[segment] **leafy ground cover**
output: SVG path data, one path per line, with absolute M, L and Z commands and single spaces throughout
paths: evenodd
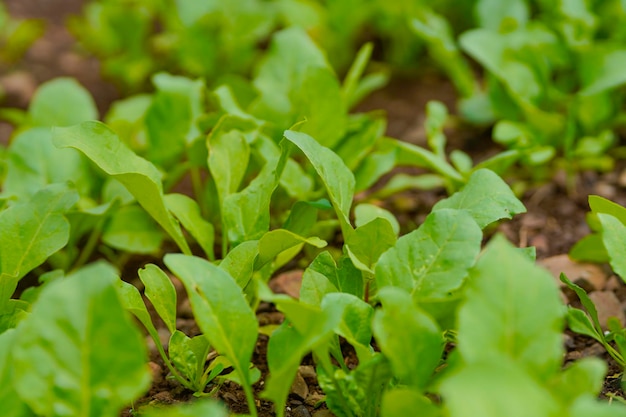
M 224 408 L 201 397 L 218 397 L 235 413 L 266 415 L 446 415 L 623 415 L 621 379 L 624 363 L 622 258 L 623 178 L 618 146 L 610 149 L 610 164 L 593 164 L 614 142 L 582 135 L 619 134 L 619 118 L 581 122 L 570 133 L 584 145 L 573 150 L 537 135 L 537 126 L 560 117 L 552 102 L 525 96 L 512 85 L 503 86 L 518 107 L 503 99 L 501 82 L 525 74 L 523 65 L 488 66 L 493 103 L 509 108 L 494 133 L 527 132 L 506 151 L 490 142 L 489 125 L 469 127 L 445 109 L 455 106 L 454 84 L 463 100 L 483 100 L 457 76 L 452 84 L 437 74 L 416 80 L 398 80 L 348 111 L 387 75 L 383 70 L 364 71 L 371 51 L 343 45 L 338 51 L 353 51 L 354 62 L 339 62 L 331 49 L 326 56 L 304 30 L 293 28 L 254 32 L 268 42 L 247 52 L 264 56 L 234 63 L 224 71 L 245 74 L 247 65 L 255 67 L 251 83 L 242 78 L 222 84 L 160 72 L 151 78 L 151 92 L 127 97 L 111 105 L 107 84 L 92 78 L 87 90 L 68 77 L 35 86 L 66 71 L 42 73 L 68 60 L 76 76 L 92 76 L 91 62 L 73 53 L 26 56 L 17 84 L 12 73 L 2 79 L 9 96 L 2 114 L 14 130 L 3 153 L 3 210 L 0 215 L 1 327 L 0 357 L 1 403 L 10 415 L 118 415 L 225 415 Z M 439 20 L 451 9 L 443 2 L 440 10 L 416 16 L 409 31 L 374 28 L 381 40 L 391 36 L 400 51 L 426 48 L 439 61 L 447 25 Z M 110 76 L 127 67 L 122 96 L 143 87 L 132 78 L 177 64 L 192 76 L 220 70 L 173 58 L 154 62 L 141 47 L 132 56 L 108 56 L 105 48 L 100 55 Z M 128 15 L 141 33 L 143 18 L 166 19 L 156 1 Z M 169 54 L 189 29 L 163 21 Z M 526 20 L 523 1 L 500 15 L 506 22 Z M 573 258 L 610 264 L 611 269 L 574 263 L 562 256 L 574 246 Z M 403 55 L 391 48 L 385 59 L 401 68 Z M 606 103 L 606 92 L 596 100 L 617 115 L 622 102 Z M 418 23 L 441 22 L 444 32 L 430 33 Z M 589 194 L 601 194 L 617 204 L 592 196 L 588 231 L 585 219 Z M 564 113 L 580 117 L 578 96 Z M 452 47 L 449 58 L 461 69 L 463 57 Z M 28 2 L 13 5 L 22 17 L 28 17 Z M 546 161 L 556 154 L 582 165 Z M 620 55 L 618 35 L 606 53 Z M 94 49 L 108 37 L 91 32 Z M 105 21 L 120 18 L 114 7 L 105 11 Z M 600 28 L 607 11 L 592 10 Z M 59 39 L 72 40 L 50 19 Z M 564 286 L 536 263 L 563 277 Z M 593 30 L 578 41 L 596 42 Z M 334 69 L 344 66 L 347 76 L 336 77 Z M 607 172 L 576 171 L 587 165 Z M 391 12 L 385 16 L 393 26 L 399 18 Z M 495 24 L 479 13 L 482 27 Z M 389 126 L 377 109 L 389 111 Z M 493 172 L 506 175 L 514 190 Z M 565 7 L 559 16 L 577 17 Z M 81 4 L 64 3 L 78 13 Z M 540 39 L 554 40 L 539 30 Z

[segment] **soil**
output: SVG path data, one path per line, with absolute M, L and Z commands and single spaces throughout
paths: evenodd
M 565 175 L 559 171 L 543 184 L 528 186 L 521 198 L 528 212 L 500 225 L 490 232 L 502 232 L 519 247 L 536 246 L 538 261 L 550 269 L 569 271 L 570 278 L 596 295 L 599 309 L 605 314 L 623 317 L 626 304 L 626 286 L 605 267 L 573 264 L 564 256 L 578 240 L 589 233 L 585 218 L 588 211 L 587 195 L 598 194 L 626 206 L 626 163 L 619 161 L 614 171 L 607 173 L 582 172 L 577 176 L 575 189 L 567 188 Z M 77 78 L 92 94 L 103 116 L 111 103 L 120 96 L 114 84 L 101 78 L 98 61 L 81 53 L 72 37 L 63 26 L 68 15 L 79 13 L 84 0 L 4 0 L 12 16 L 44 19 L 48 25 L 45 35 L 38 40 L 19 63 L 10 65 L 0 63 L 0 84 L 8 94 L 1 106 L 26 108 L 37 86 L 53 77 L 70 76 Z M 386 88 L 375 93 L 359 106 L 359 110 L 385 109 L 388 116 L 388 135 L 420 145 L 426 143 L 423 128 L 425 103 L 429 100 L 441 100 L 453 111 L 456 100 L 453 86 L 435 73 L 422 75 L 417 79 L 396 79 Z M 322 393 L 316 381 L 311 358 L 305 359 L 288 400 L 288 417 L 332 416 L 321 401 Z M 605 398 L 625 397 L 620 384 L 622 371 L 599 344 L 590 339 L 565 331 L 564 336 L 565 355 L 564 366 L 580 357 L 595 356 L 605 359 L 609 368 L 601 396 Z M 393 196 L 382 203 L 397 215 L 405 231 L 421 223 L 434 203 L 445 196 L 441 191 L 414 191 Z M 167 404 L 193 400 L 192 394 L 167 377 L 167 370 L 152 345 L 150 364 L 155 382 L 148 393 L 135 404 L 135 409 L 147 404 Z M 490 131 L 457 125 L 448 131 L 450 144 L 465 150 L 478 160 L 498 150 L 488 138 Z M 236 384 L 224 382 L 215 394 L 235 413 L 247 413 L 244 393 Z M 262 391 L 267 372 L 266 355 L 268 337 L 260 334 L 253 359 L 263 376 L 255 386 L 256 394 Z M 198 333 L 182 288 L 179 284 L 179 327 L 191 336 Z M 267 304 L 262 304 L 256 314 L 261 326 L 281 323 L 283 316 Z M 258 401 L 260 417 L 274 416 L 273 406 L 270 402 Z M 0 121 L 0 143 L 9 143 L 12 127 Z M 297 285 L 298 276 L 295 272 L 287 285 L 280 281 L 273 287 L 287 292 L 294 291 L 290 286 Z M 573 293 L 563 290 L 564 301 L 576 306 L 578 302 Z M 354 365 L 354 354 L 346 350 L 347 358 Z M 128 417 L 132 413 L 128 408 L 121 414 Z

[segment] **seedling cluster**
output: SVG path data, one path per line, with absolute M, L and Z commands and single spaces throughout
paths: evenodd
M 579 296 L 588 313 L 563 305 L 554 277 L 535 264 L 534 248 L 515 248 L 493 226 L 527 210 L 501 176 L 513 165 L 553 170 L 552 157 L 561 155 L 573 172 L 583 167 L 608 168 L 621 112 L 624 76 L 619 66 L 626 49 L 609 18 L 625 20 L 624 2 L 609 1 L 591 6 L 584 1 L 532 2 L 541 12 L 531 16 L 529 2 L 479 0 L 460 7 L 475 11 L 474 27 L 457 36 L 452 26 L 468 27 L 453 12 L 453 2 L 439 1 L 432 9 L 416 2 L 374 1 L 360 9 L 356 2 L 254 1 L 211 2 L 94 0 L 69 24 L 85 47 L 103 59 L 105 72 L 118 79 L 129 95 L 114 103 L 101 122 L 92 96 L 72 78 L 59 78 L 40 85 L 27 110 L 3 109 L 0 114 L 17 128 L 1 154 L 0 235 L 0 407 L 3 416 L 116 416 L 143 396 L 151 384 L 145 332 L 151 337 L 171 379 L 200 398 L 188 404 L 166 407 L 136 406 L 133 412 L 141 416 L 226 416 L 229 412 L 212 397 L 226 381 L 242 386 L 250 416 L 257 416 L 258 399 L 272 401 L 277 417 L 285 416 L 288 394 L 303 358 L 311 355 L 326 406 L 339 417 L 624 416 L 624 405 L 596 400 L 607 368 L 602 359 L 585 357 L 564 367 L 563 327 L 598 339 L 621 366 L 626 366 L 626 331 L 614 321 L 604 333 L 592 303 L 581 288 L 562 278 Z M 459 91 L 459 115 L 472 123 L 495 123 L 494 138 L 508 149 L 477 164 L 459 149 L 448 154 L 444 128 L 451 118 L 442 102 L 428 103 L 425 148 L 385 136 L 386 120 L 382 112 L 354 112 L 355 104 L 387 81 L 390 71 L 406 67 L 408 54 L 422 49 L 445 70 Z M 592 234 L 573 249 L 572 257 L 610 263 L 617 274 L 626 278 L 626 209 L 598 197 L 590 197 Z M 377 198 L 424 186 L 444 188 L 448 193 L 415 229 L 404 232 L 394 213 L 376 204 Z M 279 271 L 297 266 L 303 269 L 299 298 L 273 293 L 268 284 Z M 172 280 L 181 281 L 201 335 L 187 335 L 177 327 L 178 294 Z M 370 65 L 374 44 L 353 47 L 366 25 L 387 43 L 387 68 Z M 284 314 L 284 322 L 274 328 L 260 327 L 255 313 L 262 302 Z M 252 359 L 260 334 L 269 334 L 266 376 Z M 485 68 L 481 87 L 462 52 Z M 429 171 L 419 177 L 400 173 L 395 168 L 409 166 Z M 139 256 L 148 260 L 138 271 L 129 265 Z M 356 355 L 357 365 L 347 366 L 346 348 Z M 151 32 L 155 20 L 163 26 L 158 36 Z M 26 277 L 41 284 L 22 288 Z M 157 327 L 163 322 L 167 341 Z

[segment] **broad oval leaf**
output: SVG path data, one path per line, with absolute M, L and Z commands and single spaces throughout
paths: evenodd
M 72 181 L 80 194 L 88 196 L 94 186 L 94 179 L 87 160 L 74 149 L 57 149 L 52 142 L 52 134 L 50 128 L 32 128 L 17 134 L 12 140 L 7 152 L 7 160 L 6 177 L 3 184 L 3 194 L 12 195 L 20 199 L 29 197 L 48 184 Z
M 515 196 L 507 184 L 495 173 L 487 169 L 479 169 L 473 173 L 467 183 L 460 192 L 458 192 L 446 199 L 439 202 L 433 207 L 433 211 L 449 208 L 469 211 L 482 230 L 488 225 L 500 219 L 507 218 L 511 218 L 514 214 L 524 213 L 526 210 L 524 206 Z
M 98 119 L 98 112 L 94 101 L 88 91 L 78 83 L 75 79 L 63 77 L 52 80 L 41 85 L 36 92 L 30 104 L 29 111 L 32 123 L 38 126 L 68 126 L 91 120 Z
M 372 325 L 372 329 L 381 350 L 391 363 L 394 374 L 401 383 L 423 390 L 429 382 L 430 378 L 441 359 L 444 347 L 444 341 L 443 334 L 434 320 L 427 314 L 416 307 L 413 302 L 409 293 L 399 288 L 388 287 L 380 290 L 379 297 L 382 303 L 382 309 L 376 311 Z M 402 332 L 397 328 L 401 322 Z
M 483 362 L 488 361 L 497 356 L 505 356 L 526 369 L 529 375 L 534 375 L 539 378 L 545 378 L 551 375 L 561 367 L 563 346 L 561 333 L 565 310 L 559 298 L 557 286 L 550 274 L 537 266 L 516 249 L 502 236 L 498 236 L 492 240 L 474 268 L 471 270 L 465 295 L 466 300 L 460 309 L 458 315 L 458 350 L 467 363 Z
M 13 293 L 18 280 L 31 270 L 44 262 L 48 257 L 62 248 L 67 244 L 69 238 L 70 226 L 63 213 L 73 206 L 78 200 L 78 194 L 63 184 L 53 184 L 39 191 L 27 202 L 15 204 L 0 213 L 0 304 L 9 299 Z
M 86 122 L 79 125 L 65 128 L 55 128 L 53 142 L 57 147 L 66 148 L 74 148 L 82 152 L 105 172 L 123 184 L 139 203 L 161 226 L 169 234 L 184 253 L 191 253 L 178 223 L 169 212 L 165 205 L 160 173 L 155 166 L 148 161 L 138 156 L 121 141 L 118 136 L 105 125 L 98 122 Z
M 213 347 L 221 354 L 230 360 L 241 378 L 245 390 L 250 389 L 250 382 L 249 365 L 257 338 L 258 324 L 256 318 L 240 288 L 232 277 L 225 271 L 205 260 L 200 258 L 178 254 L 167 254 L 164 259 L 166 265 L 184 284 L 191 302 L 192 307 L 199 326 Z
M 464 210 L 443 209 L 431 213 L 418 229 L 398 239 L 396 245 L 383 254 L 378 261 L 375 272 L 378 288 L 389 286 L 400 287 L 413 294 L 414 298 L 422 300 L 434 300 L 446 298 L 451 291 L 460 287 L 480 250 L 482 234 L 474 219 Z
M 83 269 L 63 280 L 54 281 L 44 288 L 29 317 L 20 324 L 12 352 L 14 363 L 13 373 L 17 391 L 36 413 L 51 416 L 117 417 L 123 406 L 131 402 L 147 389 L 150 381 L 150 374 L 146 365 L 147 353 L 143 337 L 122 307 L 114 285 L 117 278 L 110 268 L 100 263 Z

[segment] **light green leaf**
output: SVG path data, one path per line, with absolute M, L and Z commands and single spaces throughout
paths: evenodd
M 149 264 L 138 271 L 139 277 L 145 287 L 145 295 L 150 301 L 170 332 L 173 333 L 176 331 L 176 316 L 177 296 L 175 288 L 171 280 L 166 273 L 154 264 Z
M 181 223 L 184 227 L 198 243 L 210 260 L 215 259 L 214 250 L 214 228 L 212 224 L 205 220 L 202 216 L 197 202 L 186 195 L 180 194 L 168 194 L 164 196 L 166 206 Z
M 465 181 L 464 177 L 459 173 L 444 159 L 427 150 L 412 144 L 399 141 L 397 141 L 396 146 L 398 151 L 396 164 L 401 166 L 404 165 L 426 168 L 442 175 L 451 181 L 458 184 L 463 184 Z
M 11 329 L 0 334 L 0 404 L 2 404 L 2 411 L 3 417 L 30 417 L 35 415 L 18 395 L 16 391 L 14 378 L 12 372 L 10 352 L 13 347 L 16 334 L 16 330 Z
M 345 237 L 349 236 L 353 231 L 349 218 L 349 214 L 353 199 L 355 182 L 353 175 L 340 158 L 328 148 L 322 146 L 311 137 L 304 133 L 289 130 L 284 133 L 286 139 L 295 144 L 307 157 L 317 172 L 325 186 L 330 199 L 340 221 L 342 231 Z
M 158 252 L 164 239 L 164 234 L 153 219 L 140 207 L 136 205 L 122 206 L 116 210 L 106 224 L 103 230 L 102 237 L 103 242 L 114 248 L 132 253 L 147 254 L 154 254 Z
M 355 224 L 357 228 L 364 225 L 377 218 L 382 218 L 387 220 L 390 224 L 396 237 L 400 231 L 400 226 L 398 221 L 394 215 L 389 211 L 374 204 L 362 203 L 354 207 Z
M 314 271 L 322 275 L 333 286 L 328 289 L 334 288 L 337 291 L 354 295 L 362 299 L 364 295 L 364 282 L 362 272 L 356 268 L 348 256 L 343 256 L 335 262 L 332 256 L 328 251 L 324 251 L 317 256 L 309 266 L 305 272 L 302 285 L 301 296 L 305 296 L 305 291 L 317 292 L 327 285 L 322 285 L 322 281 L 320 277 L 316 277 L 308 283 L 307 271 Z M 320 305 L 321 296 L 318 302 L 312 304 Z M 326 292 L 321 291 L 322 298 Z M 300 300 L 308 300 L 308 296 Z M 311 288 L 307 287 L 310 283 Z
M 606 363 L 598 357 L 586 357 L 568 365 L 563 371 L 557 375 L 551 383 L 552 390 L 560 399 L 563 404 L 571 404 L 581 397 L 594 396 L 598 396 L 602 388 L 607 369 Z
M 272 194 L 278 183 L 277 172 L 280 168 L 272 167 L 267 163 L 257 177 L 244 189 L 237 193 L 228 195 L 223 202 L 222 214 L 229 241 L 235 246 L 245 241 L 258 239 L 269 230 L 270 222 L 270 203 Z
M 193 80 L 180 76 L 175 76 L 164 73 L 160 73 L 153 76 L 152 80 L 157 90 L 145 115 L 145 122 L 150 142 L 148 152 L 150 160 L 161 164 L 175 162 L 188 144 L 201 135 L 196 123 L 203 110 L 203 103 L 205 86 L 202 80 Z
M 69 238 L 70 228 L 69 221 L 62 215 L 78 201 L 78 195 L 75 191 L 62 184 L 50 185 L 36 193 L 29 201 L 15 204 L 0 212 L 0 311 L 5 301 L 9 299 L 13 293 L 19 280 L 30 271 L 41 264 L 51 255 L 65 246 Z
M 458 314 L 458 348 L 461 355 L 467 363 L 483 363 L 497 356 L 505 356 L 527 371 L 527 375 L 543 378 L 551 375 L 561 367 L 563 348 L 561 330 L 565 310 L 559 297 L 557 286 L 550 274 L 529 260 L 501 236 L 497 236 L 490 243 L 475 267 L 471 270 L 465 295 L 466 299 Z M 525 294 L 533 296 L 519 296 Z
M 616 218 L 626 225 L 626 208 L 620 205 L 600 196 L 594 195 L 590 195 L 588 198 L 589 205 L 592 212 L 597 214 L 602 213 L 610 215 Z
M 96 264 L 62 280 L 54 281 L 44 288 L 29 317 L 20 324 L 13 349 L 15 387 L 20 395 L 36 413 L 51 416 L 72 416 L 111 417 L 118 416 L 123 406 L 134 400 L 148 388 L 150 381 L 150 373 L 146 366 L 147 353 L 143 337 L 123 308 L 114 287 L 117 277 L 106 265 Z
M 337 324 L 337 318 L 332 318 L 325 312 L 314 306 L 305 305 L 286 297 L 273 299 L 279 310 L 284 312 L 287 319 L 272 335 L 268 344 L 267 361 L 270 373 L 262 397 L 274 401 L 277 417 L 283 417 L 288 393 L 302 359 L 308 353 L 315 347 L 321 348 L 329 345 L 334 329 Z
M 3 194 L 15 196 L 19 199 L 29 198 L 40 189 L 49 184 L 73 181 L 78 192 L 82 195 L 88 196 L 95 184 L 94 173 L 90 170 L 86 160 L 75 150 L 56 148 L 52 143 L 52 136 L 50 128 L 32 128 L 17 134 L 12 140 L 7 152 L 7 160 L 6 177 L 3 184 Z
M 512 359 L 499 357 L 491 357 L 487 360 L 485 355 L 481 360 L 464 367 L 461 371 L 452 374 L 441 383 L 441 391 L 450 417 L 498 417 L 559 416 L 567 415 L 546 389 L 525 369 L 523 362 L 516 362 Z M 487 342 L 482 346 L 491 346 Z
M 354 233 L 347 238 L 345 247 L 354 265 L 359 269 L 373 274 L 375 265 L 381 255 L 396 243 L 396 236 L 389 221 L 383 218 L 378 217 L 366 224 L 357 228 Z
M 69 147 L 77 149 L 83 153 L 109 175 L 121 182 L 133 195 L 139 203 L 161 226 L 169 234 L 184 253 L 191 253 L 179 225 L 168 211 L 165 205 L 160 173 L 150 162 L 138 156 L 124 144 L 120 140 L 117 135 L 104 125 L 98 122 L 87 122 L 71 127 L 54 129 L 53 143 L 57 146 L 63 148 Z
M 349 373 L 341 369 L 337 369 L 332 375 L 327 375 L 324 367 L 317 367 L 317 378 L 320 386 L 326 395 L 326 403 L 330 410 L 338 417 L 349 417 L 374 416 L 378 414 L 382 395 L 392 376 L 389 361 L 379 353 L 366 362 L 360 363 L 358 367 Z
M 56 126 L 68 126 L 91 120 L 98 119 L 98 112 L 94 101 L 89 92 L 74 79 L 62 77 L 46 82 L 39 87 L 32 99 L 29 109 L 31 120 L 34 125 L 47 127 Z
M 252 277 L 254 270 L 254 264 L 259 252 L 259 240 L 253 240 L 244 242 L 233 248 L 221 262 L 218 266 L 235 279 L 240 288 L 245 288 Z
M 583 87 L 579 94 L 584 95 L 591 95 L 595 94 L 618 87 L 626 83 L 626 75 L 620 69 L 626 65 L 626 50 L 620 49 L 608 51 L 599 49 L 601 50 L 593 51 L 585 56 L 587 63 L 582 65 L 581 68 Z
M 300 295 L 299 299 L 301 303 L 310 305 L 320 307 L 322 300 L 326 294 L 339 291 L 337 289 L 325 275 L 311 268 L 311 266 L 305 270 L 302 276 L 302 282 L 300 290 Z
M 504 2 L 497 0 L 479 0 L 475 6 L 475 11 L 480 27 L 486 28 L 495 31 L 501 30 L 504 24 L 511 26 L 514 21 L 517 26 L 522 26 L 527 22 L 529 13 L 528 6 L 525 0 L 511 0 Z
M 319 139 L 324 146 L 332 147 L 343 135 L 346 125 L 346 109 L 339 84 L 321 49 L 312 41 L 304 30 L 298 27 L 292 27 L 278 32 L 274 35 L 268 52 L 257 68 L 257 74 L 254 80 L 254 85 L 260 94 L 250 107 L 250 111 L 255 117 L 273 122 L 277 126 L 289 126 L 303 119 L 307 122 L 302 127 L 303 131 Z
M 394 374 L 400 382 L 423 390 L 428 385 L 430 378 L 441 359 L 443 353 L 444 343 L 442 332 L 434 320 L 414 305 L 410 295 L 406 292 L 399 288 L 385 288 L 380 290 L 379 295 L 383 308 L 376 312 L 372 326 L 373 333 L 381 350 L 391 363 Z M 402 323 L 402 331 L 398 331 L 398 323 Z
M 142 417 L 224 417 L 228 417 L 228 412 L 222 404 L 216 401 L 205 400 L 189 403 L 179 404 L 160 409 L 155 408 L 141 413 Z
M 378 261 L 375 271 L 378 289 L 387 286 L 400 287 L 413 294 L 414 298 L 421 300 L 438 300 L 447 298 L 450 292 L 460 287 L 467 275 L 469 268 L 473 265 L 480 250 L 482 234 L 478 226 L 471 216 L 464 210 L 444 209 L 430 213 L 424 223 L 416 230 L 398 239 L 396 245 L 383 254 Z
M 218 124 L 207 138 L 207 146 L 209 150 L 208 162 L 208 166 L 212 176 L 215 180 L 219 198 L 223 202 L 229 195 L 237 192 L 240 186 L 247 169 L 250 153 L 249 145 L 242 131 L 233 129 L 231 125 L 238 119 L 226 115 Z
M 482 229 L 493 222 L 505 218 L 511 218 L 514 214 L 524 213 L 526 210 L 524 206 L 515 196 L 509 187 L 501 178 L 491 171 L 484 169 L 474 171 L 468 182 L 462 190 L 448 198 L 439 202 L 433 207 L 433 211 L 439 210 L 445 208 L 451 208 L 465 210 L 470 213 L 475 220 Z
M 176 329 L 171 335 L 168 346 L 169 357 L 174 365 L 183 375 L 187 379 L 191 381 L 195 384 L 194 389 L 200 391 L 204 389 L 201 379 L 204 371 L 205 362 L 210 349 L 210 345 L 208 340 L 204 335 L 200 335 L 190 338 Z
M 244 296 L 241 289 L 230 275 L 218 267 L 203 259 L 179 254 L 167 254 L 164 259 L 165 263 L 170 270 L 179 277 L 184 284 L 190 299 L 192 307 L 199 326 L 204 334 L 216 351 L 230 360 L 239 376 L 245 391 L 251 395 L 249 365 L 257 338 L 258 324 L 255 316 Z
M 603 243 L 608 253 L 611 267 L 616 274 L 626 281 L 626 226 L 617 218 L 609 214 L 599 213 L 598 217 L 602 225 L 602 230 L 601 234 Z
M 406 387 L 401 387 L 386 391 L 383 395 L 381 407 L 381 417 L 405 417 L 409 415 L 418 415 L 421 417 L 440 417 L 442 413 L 433 402 L 417 389 Z
M 306 243 L 318 248 L 324 248 L 327 244 L 325 241 L 317 237 L 310 237 L 306 238 L 284 229 L 277 229 L 266 233 L 261 238 L 259 242 L 259 253 L 255 265 L 255 269 L 259 269 L 269 262 L 282 252 L 289 249 Z
M 340 321 L 338 325 L 334 330 L 336 334 L 346 339 L 355 349 L 360 361 L 364 363 L 366 360 L 371 358 L 373 351 L 370 346 L 372 338 L 371 322 L 374 314 L 374 310 L 370 305 L 354 295 L 345 293 L 332 292 L 324 295 L 320 305 L 323 311 L 328 312 L 329 315 L 339 317 Z

